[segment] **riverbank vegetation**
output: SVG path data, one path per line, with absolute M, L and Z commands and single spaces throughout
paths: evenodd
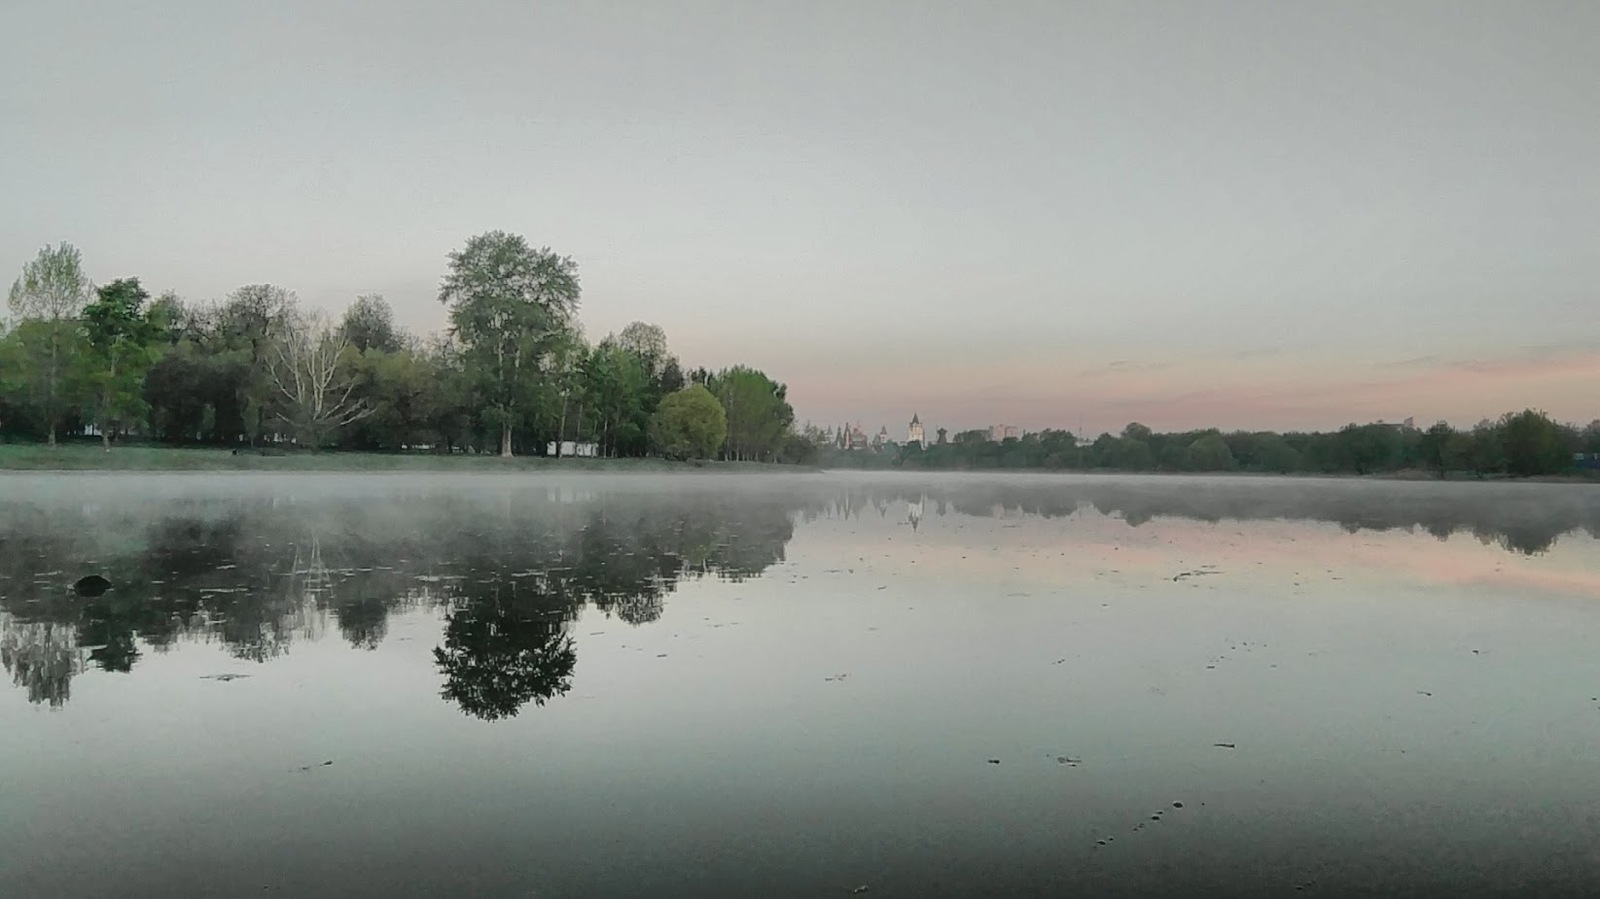
M 192 302 L 168 293 L 154 298 L 134 276 L 96 287 L 86 273 L 80 251 L 68 244 L 46 247 L 25 267 L 8 294 L 11 320 L 0 327 L 0 442 L 44 445 L 93 438 L 107 451 L 133 441 L 171 447 L 227 449 L 228 467 L 243 467 L 232 451 L 326 451 L 468 455 L 702 459 L 803 463 L 814 461 L 817 448 L 797 435 L 785 385 L 746 365 L 686 370 L 670 350 L 663 329 L 640 321 L 590 343 L 577 317 L 581 292 L 575 261 L 509 233 L 489 231 L 449 255 L 438 298 L 448 308 L 450 327 L 442 334 L 412 336 L 395 325 L 389 305 L 378 295 L 359 296 L 337 320 L 302 306 L 291 291 L 273 284 L 245 285 L 221 300 Z M 147 455 L 145 467 L 188 467 Z M 222 455 L 187 456 L 211 468 Z M 13 461 L 36 456 L 11 452 Z
M 820 459 L 824 467 L 968 470 L 1012 469 L 1103 470 L 1133 472 L 1234 472 L 1374 475 L 1423 472 L 1433 476 L 1526 477 L 1570 475 L 1600 477 L 1600 420 L 1583 427 L 1555 422 L 1542 412 L 1527 410 L 1461 430 L 1442 421 L 1425 430 L 1393 424 L 1351 424 L 1337 431 L 1301 433 L 1194 431 L 1161 434 L 1135 422 L 1116 435 L 1104 433 L 1091 441 L 1081 441 L 1069 431 L 1047 430 L 997 442 L 985 431 L 962 432 L 945 442 L 923 446 L 911 443 L 882 452 L 827 450 Z

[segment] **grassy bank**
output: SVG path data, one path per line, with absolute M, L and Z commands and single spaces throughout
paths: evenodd
M 788 472 L 816 470 L 793 466 L 743 462 L 684 463 L 652 458 L 623 459 L 518 457 L 508 460 L 486 455 L 396 454 L 343 452 L 310 453 L 301 451 L 267 454 L 242 450 L 236 455 L 227 449 L 119 446 L 106 453 L 99 445 L 67 444 L 52 448 L 41 445 L 0 445 L 0 470 L 141 471 L 327 471 L 376 472 L 401 471 L 471 471 L 494 472 L 518 471 L 721 472 Z

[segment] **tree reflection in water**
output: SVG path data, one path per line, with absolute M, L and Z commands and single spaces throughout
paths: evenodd
M 443 644 L 432 651 L 445 681 L 441 696 L 457 703 L 464 712 L 487 721 L 515 716 L 530 701 L 538 705 L 569 691 L 576 655 L 572 638 L 567 633 L 561 610 L 542 608 L 536 597 L 526 601 L 514 596 L 480 598 L 460 603 L 449 610 Z
M 708 494 L 605 494 L 554 499 L 541 489 L 514 496 L 450 496 L 419 502 L 378 498 L 285 501 L 278 497 L 229 497 L 146 506 L 107 526 L 86 508 L 61 505 L 20 506 L 0 522 L 0 555 L 0 584 L 18 587 L 0 593 L 0 661 L 33 702 L 59 707 L 69 699 L 71 679 L 88 667 L 115 673 L 134 670 L 143 652 L 163 652 L 180 639 L 218 641 L 236 658 L 261 664 L 291 652 L 298 640 L 319 638 L 332 624 L 354 648 L 372 650 L 383 644 L 393 613 L 435 607 L 446 613 L 442 642 L 432 653 L 443 679 L 442 695 L 470 715 L 490 720 L 514 716 L 529 703 L 540 704 L 569 690 L 577 651 L 567 628 L 587 606 L 636 626 L 661 618 L 667 597 L 684 579 L 753 577 L 781 559 L 793 532 L 796 503 L 789 494 L 761 492 L 730 501 Z M 57 581 L 84 567 L 86 558 L 116 586 L 92 602 L 68 595 Z
M 1600 536 L 1600 489 L 1251 479 L 988 478 L 910 476 L 889 480 L 741 482 L 740 490 L 719 489 L 714 477 L 666 490 L 481 489 L 398 495 L 361 488 L 333 496 L 290 477 L 265 492 L 222 488 L 215 495 L 111 504 L 61 499 L 64 488 L 51 482 L 37 499 L 0 505 L 0 662 L 31 702 L 60 708 L 71 698 L 71 680 L 86 668 L 129 673 L 147 652 L 162 653 L 181 640 L 219 641 L 238 659 L 264 663 L 335 627 L 352 647 L 371 650 L 383 644 L 391 615 L 409 609 L 442 608 L 446 626 L 433 655 L 443 679 L 442 695 L 471 716 L 496 721 L 567 692 L 577 656 L 569 626 L 586 607 L 636 626 L 658 620 L 679 582 L 706 577 L 735 580 L 757 576 L 782 559 L 797 520 L 886 512 L 897 502 L 902 520 L 916 526 L 930 501 L 937 515 L 1065 517 L 1089 507 L 1136 528 L 1166 516 L 1203 521 L 1306 520 L 1334 522 L 1349 532 L 1398 529 L 1427 532 L 1442 540 L 1463 532 L 1517 554 L 1541 554 L 1569 531 Z M 92 601 L 71 594 L 71 580 L 91 569 L 109 576 L 116 588 Z

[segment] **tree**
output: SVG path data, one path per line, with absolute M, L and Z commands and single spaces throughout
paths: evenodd
M 648 426 L 648 413 L 646 407 L 648 376 L 639 358 L 608 338 L 592 349 L 583 371 L 585 397 L 594 417 L 596 439 L 606 455 L 615 455 L 619 449 L 637 448 L 644 440 Z
M 217 398 L 227 406 L 215 408 L 216 430 L 220 436 L 235 427 L 241 430 L 251 446 L 255 446 L 263 434 L 277 389 L 270 374 L 277 354 L 275 342 L 297 302 L 292 292 L 271 283 L 241 286 L 229 296 L 226 302 L 212 311 L 214 322 L 210 343 L 212 376 L 218 378 L 227 395 Z
M 1450 440 L 1454 432 L 1448 423 L 1441 420 L 1429 428 L 1422 436 L 1420 448 L 1421 461 L 1424 466 L 1437 472 L 1439 476 L 1443 477 L 1447 469 Z
M 636 355 L 640 360 L 649 376 L 654 379 L 659 377 L 669 360 L 665 331 L 657 325 L 635 321 L 626 326 L 617 337 L 616 342 L 619 347 Z
M 345 337 L 356 350 L 363 353 L 372 350 L 389 353 L 400 350 L 401 336 L 394 325 L 392 309 L 381 294 L 366 294 L 358 297 L 346 310 L 340 328 Z
M 1115 467 L 1127 471 L 1143 471 L 1153 468 L 1155 460 L 1149 444 L 1143 440 L 1132 438 L 1119 439 L 1115 452 Z
M 426 354 L 407 349 L 390 352 L 371 351 L 357 354 L 353 347 L 344 354 L 349 358 L 350 376 L 358 385 L 351 398 L 371 410 L 371 414 L 355 422 L 345 430 L 341 444 L 364 450 L 398 450 L 419 445 L 438 445 L 441 441 L 432 419 L 448 381 Z
M 1125 426 L 1120 436 L 1125 440 L 1135 440 L 1149 443 L 1153 435 L 1152 429 L 1138 422 L 1132 422 Z
M 784 437 L 793 424 L 793 410 L 786 400 L 786 386 L 775 382 L 762 372 L 743 366 L 736 366 L 719 372 L 710 378 L 709 388 L 722 404 L 727 418 L 727 449 L 729 457 L 736 460 L 765 458 L 774 455 L 783 444 Z
M 159 357 L 158 343 L 165 326 L 157 317 L 163 311 L 144 307 L 149 295 L 135 278 L 117 280 L 98 289 L 96 301 L 83 309 L 83 326 L 89 350 L 86 368 L 94 396 L 94 420 L 100 431 L 104 448 L 109 452 L 112 432 L 125 427 L 129 421 L 143 416 L 148 406 L 142 396 L 146 372 Z
M 663 455 L 676 459 L 701 459 L 713 456 L 727 437 L 727 422 L 725 412 L 716 398 L 702 385 L 693 385 L 670 394 L 663 399 L 651 423 L 651 440 Z
M 278 417 L 291 429 L 299 445 L 317 449 L 339 428 L 366 417 L 373 410 L 353 394 L 357 385 L 348 365 L 348 339 L 341 330 L 331 327 L 323 315 L 296 311 L 289 313 L 275 343 L 274 356 L 269 371 L 278 393 Z
M 1236 466 L 1232 452 L 1220 434 L 1213 433 L 1199 438 L 1187 446 L 1185 460 L 1187 469 L 1198 471 L 1232 471 Z
M 1471 433 L 1470 469 L 1480 474 L 1505 471 L 1507 464 L 1507 457 L 1499 428 L 1492 422 L 1484 419 L 1476 425 Z
M 449 254 L 449 269 L 440 287 L 439 301 L 450 307 L 451 331 L 461 339 L 468 369 L 486 404 L 490 422 L 500 429 L 501 456 L 512 456 L 512 429 L 533 385 L 545 372 L 544 365 L 555 341 L 569 330 L 579 302 L 580 288 L 574 261 L 545 248 L 533 250 L 521 236 L 495 231 L 472 237 L 462 249 Z
M 1505 454 L 1506 469 L 1511 475 L 1530 476 L 1556 473 L 1567 468 L 1571 457 L 1557 425 L 1543 412 L 1530 409 L 1522 412 L 1503 416 L 1498 424 L 1499 437 Z
M 25 368 L 35 400 L 44 413 L 48 427 L 48 443 L 53 447 L 57 442 L 57 432 L 68 405 L 66 374 L 73 357 L 71 350 L 76 337 L 76 315 L 89 302 L 93 287 L 82 269 L 81 251 L 64 241 L 58 246 L 46 245 L 32 262 L 27 263 L 10 290 L 8 302 L 15 315 L 38 324 L 26 332 L 23 342 L 27 359 Z
M 1352 423 L 1346 426 L 1335 435 L 1335 453 L 1340 467 L 1363 475 L 1395 468 L 1400 462 L 1403 448 L 1401 435 L 1397 428 L 1379 423 L 1358 425 Z

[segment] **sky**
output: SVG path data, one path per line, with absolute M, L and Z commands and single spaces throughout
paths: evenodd
M 576 259 L 583 283 L 582 320 L 591 339 L 640 319 L 661 325 L 686 366 L 755 365 L 786 383 L 800 419 L 903 431 L 911 416 L 952 431 L 999 423 L 1100 432 L 1137 420 L 1154 428 L 1334 428 L 1351 421 L 1447 420 L 1459 425 L 1529 406 L 1578 423 L 1600 416 L 1600 3 L 1577 2 L 960 2 L 869 0 L 790 2 L 146 1 L 0 5 L 0 277 L 58 240 L 78 244 L 96 281 L 131 275 L 192 300 L 218 299 L 243 283 L 274 282 L 335 313 L 359 293 L 383 293 L 404 326 L 425 333 L 446 325 L 436 292 L 449 252 L 475 233 L 506 229 Z

